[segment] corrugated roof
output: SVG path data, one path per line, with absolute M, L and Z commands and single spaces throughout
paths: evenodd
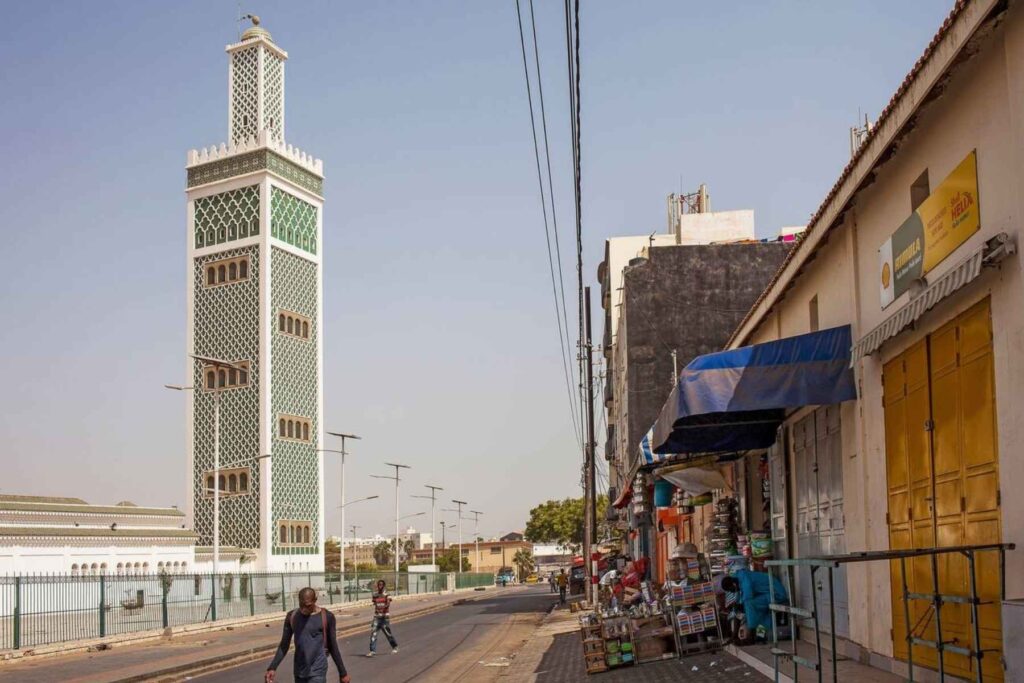
M 946 38 L 955 22 L 970 5 L 978 4 L 978 0 L 957 0 L 950 12 L 910 71 L 905 77 L 872 127 L 866 138 L 852 157 L 808 223 L 808 227 L 797 246 L 788 253 L 776 273 L 740 322 L 729 341 L 731 345 L 778 282 L 782 279 L 782 275 L 790 264 L 799 257 L 801 261 L 805 261 L 821 246 L 805 251 L 800 249 L 800 245 L 813 235 L 828 230 L 832 224 L 820 223 L 823 217 L 874 141 L 883 130 L 883 125 L 892 115 L 935 52 L 940 43 Z M 912 105 L 915 112 L 925 100 L 921 99 Z M 971 36 L 965 36 L 963 42 L 965 45 Z

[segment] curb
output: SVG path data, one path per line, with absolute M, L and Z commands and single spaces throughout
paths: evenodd
M 57 643 L 26 649 L 0 651 L 0 672 L 4 666 L 74 654 L 79 654 L 94 651 L 108 651 L 118 647 L 138 645 L 158 640 L 170 640 L 177 636 L 191 635 L 210 632 L 222 631 L 276 622 L 282 617 L 285 611 L 269 614 L 176 626 L 165 629 L 155 629 L 128 634 L 115 635 L 102 638 Z M 336 614 L 349 609 L 370 606 L 371 600 L 366 599 L 335 605 L 322 606 Z M 396 602 L 440 594 L 437 593 L 394 596 Z M 450 593 L 441 593 L 440 595 L 455 595 L 462 593 L 477 591 L 479 587 L 458 589 Z M 486 586 L 485 591 L 495 588 L 494 586 Z
M 278 645 L 272 644 L 226 654 L 129 677 L 113 680 L 109 683 L 139 683 L 146 681 L 157 683 L 176 683 L 186 676 L 192 677 L 232 668 L 254 661 L 267 658 L 276 651 Z M 485 587 L 483 591 L 478 588 L 462 589 L 456 592 L 482 592 L 482 596 L 462 598 L 410 612 L 392 618 L 392 623 L 399 623 L 424 616 L 486 597 L 492 587 Z M 366 624 L 356 625 L 337 630 L 338 639 L 348 637 L 366 631 Z

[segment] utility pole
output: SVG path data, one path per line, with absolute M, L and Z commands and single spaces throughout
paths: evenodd
M 406 465 L 393 463 L 383 463 L 388 466 L 395 468 L 395 476 L 373 475 L 370 476 L 374 478 L 390 479 L 395 481 L 395 546 L 394 561 L 395 581 L 396 591 L 398 586 L 399 574 L 399 535 L 399 493 L 400 469 L 408 469 L 411 467 Z
M 412 496 L 415 498 L 431 499 L 431 548 L 432 552 L 431 557 L 431 565 L 436 569 L 436 537 L 434 536 L 436 527 L 435 520 L 436 492 L 444 488 L 432 485 L 423 485 L 431 490 L 431 496 Z M 443 524 L 442 531 L 443 533 Z
M 586 389 L 585 393 L 587 438 L 585 446 L 584 545 L 584 560 L 587 571 L 588 580 L 585 594 L 588 602 L 593 604 L 594 569 L 592 559 L 593 550 L 596 539 L 596 497 L 595 474 L 595 448 L 593 390 L 593 371 L 590 287 L 585 287 L 584 292 L 585 336 Z
M 462 561 L 461 563 L 463 547 L 462 526 L 462 506 L 468 503 L 463 501 L 452 499 L 452 502 L 458 505 L 457 511 L 458 513 L 458 556 L 457 554 L 458 573 L 462 574 Z
M 359 436 L 352 434 L 328 431 L 326 434 L 341 438 L 341 451 L 335 451 L 323 450 L 320 452 L 330 452 L 339 454 L 341 457 L 340 483 L 341 493 L 340 508 L 342 537 L 342 542 L 339 549 L 339 583 L 344 586 L 345 562 L 345 550 L 344 545 L 345 523 L 345 509 L 346 505 L 345 494 L 345 461 L 347 453 L 345 448 L 347 439 L 361 440 Z
M 484 513 L 471 510 L 470 512 L 474 515 L 474 522 L 475 552 L 476 562 L 474 565 L 474 571 L 479 572 L 480 570 L 479 538 L 478 529 L 479 516 Z

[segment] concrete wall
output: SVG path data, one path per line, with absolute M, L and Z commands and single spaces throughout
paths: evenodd
M 680 371 L 697 355 L 721 350 L 742 316 L 778 268 L 790 247 L 782 243 L 749 243 L 745 244 L 656 247 L 649 250 L 649 261 L 626 269 L 623 274 L 625 330 L 621 332 L 627 373 L 625 389 L 617 398 L 616 423 L 624 438 L 624 451 L 630 462 L 635 458 L 640 440 L 655 421 L 675 380 L 672 351 L 677 351 L 676 368 Z
M 682 245 L 695 245 L 755 239 L 754 210 L 736 210 L 730 211 L 684 214 L 680 216 L 677 232 L 676 243 Z
M 851 323 L 856 341 L 909 300 L 907 294 L 883 311 L 880 301 L 878 248 L 911 213 L 910 185 L 927 168 L 932 191 L 972 150 L 977 150 L 981 229 L 927 276 L 931 283 L 998 232 L 1007 232 L 1017 237 L 1024 206 L 1021 196 L 1024 140 L 1024 8 L 1012 2 L 1001 24 L 987 30 L 972 58 L 957 67 L 941 95 L 926 104 L 913 122 L 913 129 L 901 139 L 892 156 L 874 172 L 873 182 L 855 196 L 852 206 L 813 260 L 807 262 L 781 301 L 761 320 L 753 333 L 733 343 L 739 346 L 809 331 L 808 301 L 817 296 L 820 327 Z M 1024 386 L 1024 298 L 1021 257 L 1017 254 L 938 305 L 913 326 L 885 344 L 880 353 L 856 363 L 860 400 L 843 405 L 842 418 L 847 543 L 849 551 L 888 549 L 884 425 L 881 376 L 883 364 L 982 298 L 991 296 L 1001 491 L 1018 492 L 1024 485 L 1024 462 L 1017 445 L 1024 436 L 1024 408 L 1018 387 Z M 851 566 L 849 573 L 851 638 L 872 652 L 888 656 L 892 654 L 889 567 L 884 563 Z M 1024 543 L 1024 529 L 1016 521 L 1024 518 L 1024 495 L 1002 496 L 1002 529 L 1004 542 Z M 1006 586 L 1010 598 L 1024 596 L 1024 553 L 1017 551 L 1007 557 Z

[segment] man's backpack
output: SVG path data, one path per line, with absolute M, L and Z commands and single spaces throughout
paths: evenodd
M 324 650 L 328 652 L 327 627 L 327 615 L 326 610 L 322 609 L 320 611 L 322 622 L 322 633 Z M 295 628 L 295 622 L 297 609 L 289 612 L 287 619 L 293 632 L 293 638 L 297 635 Z

